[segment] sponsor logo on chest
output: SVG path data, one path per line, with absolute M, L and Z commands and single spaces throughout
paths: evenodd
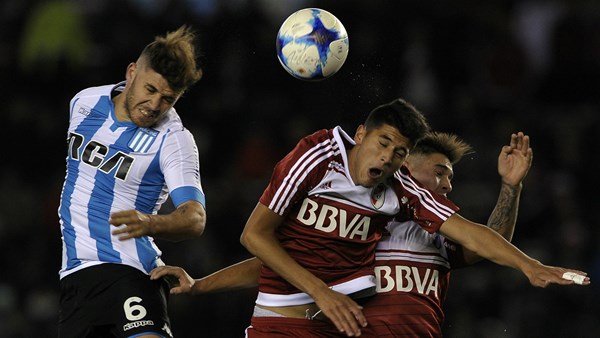
M 314 227 L 317 230 L 329 233 L 333 233 L 334 231 L 338 231 L 338 236 L 344 238 L 365 240 L 368 238 L 371 221 L 371 217 L 364 215 L 350 212 L 347 210 L 333 206 L 316 202 L 308 198 L 305 198 L 298 212 L 297 219 L 303 224 Z
M 438 270 L 427 268 L 420 271 L 417 267 L 397 265 L 395 266 L 375 266 L 375 274 L 377 283 L 376 287 L 377 293 L 393 292 L 391 291 L 417 293 L 430 296 L 431 294 L 438 299 L 439 274 Z

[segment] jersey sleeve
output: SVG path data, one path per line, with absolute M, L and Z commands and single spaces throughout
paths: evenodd
M 333 155 L 332 146 L 332 139 L 328 130 L 323 129 L 301 139 L 292 151 L 287 154 L 284 158 L 277 163 L 272 174 L 269 184 L 260 198 L 260 203 L 266 206 L 279 215 L 285 215 L 291 207 L 300 200 L 304 198 L 325 173 L 326 166 L 320 165 Z
M 417 180 L 413 179 L 406 167 L 403 167 L 393 175 L 400 183 L 397 187 L 397 191 L 401 204 L 401 211 L 397 219 L 403 221 L 412 220 L 419 224 L 423 229 L 430 233 L 437 232 L 444 222 L 459 209 L 455 204 L 444 196 L 431 191 L 422 186 Z
M 162 149 L 161 160 L 162 169 L 165 177 L 165 181 L 170 193 L 172 201 L 176 207 L 185 202 L 190 200 L 194 200 L 200 203 L 206 208 L 205 202 L 205 197 L 201 183 L 199 156 L 198 150 L 193 136 L 190 131 L 186 129 L 173 131 L 170 136 L 166 138 L 165 143 Z

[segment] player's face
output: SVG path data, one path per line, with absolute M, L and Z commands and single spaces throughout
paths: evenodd
M 164 77 L 147 66 L 141 64 L 131 63 L 127 70 L 127 85 L 125 91 L 125 102 L 124 104 L 125 114 L 124 118 L 132 122 L 141 127 L 150 127 L 157 123 L 164 115 L 176 102 L 182 94 L 173 91 Z
M 356 184 L 367 187 L 372 187 L 386 180 L 390 177 L 400 168 L 409 152 L 410 144 L 409 140 L 405 137 L 394 127 L 387 125 L 367 131 L 363 125 L 359 127 L 355 136 L 356 145 L 349 155 L 349 168 L 352 178 Z
M 412 176 L 430 190 L 440 194 L 445 195 L 452 191 L 452 186 L 451 181 L 453 177 L 453 166 L 446 156 L 439 153 L 425 154 L 416 154 L 412 153 L 406 160 L 405 165 L 410 171 Z

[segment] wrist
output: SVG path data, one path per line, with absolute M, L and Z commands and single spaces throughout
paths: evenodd
M 146 221 L 148 225 L 147 228 L 148 235 L 154 237 L 158 234 L 158 231 L 159 223 L 157 218 L 160 216 L 156 215 L 153 215 L 145 214 Z
M 542 263 L 528 256 L 527 256 L 523 262 L 518 267 L 518 269 L 522 271 L 528 278 L 532 276 L 534 274 L 535 268 L 541 264 Z
M 522 182 L 520 182 L 516 184 L 510 183 L 503 180 L 501 182 L 502 187 L 508 189 L 512 191 L 517 192 L 521 191 L 521 190 L 523 186 Z
M 323 281 L 322 285 L 319 285 L 313 288 L 312 289 L 306 293 L 316 302 L 317 302 L 322 299 L 324 295 L 328 294 L 331 290 Z

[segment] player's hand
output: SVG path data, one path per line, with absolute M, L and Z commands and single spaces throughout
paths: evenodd
M 138 238 L 147 235 L 152 235 L 151 226 L 151 217 L 148 215 L 135 210 L 126 210 L 128 211 L 123 211 L 112 213 L 109 223 L 120 228 L 111 232 L 114 236 L 124 235 L 119 237 L 119 240 L 124 241 L 133 238 Z
M 178 281 L 175 283 L 170 282 L 170 285 L 174 285 L 170 289 L 170 294 L 183 294 L 192 292 L 192 288 L 195 284 L 195 280 L 182 268 L 175 266 L 160 266 L 150 271 L 150 280 L 157 280 L 161 278 L 169 278 L 172 280 L 176 279 Z
M 577 284 L 584 285 L 588 285 L 592 282 L 585 272 L 579 270 L 569 269 L 558 267 L 544 265 L 538 261 L 534 261 L 523 271 L 533 286 L 544 288 L 551 284 L 568 285 Z M 573 279 L 565 278 L 565 272 L 571 272 L 585 277 L 577 283 Z
M 349 297 L 345 295 L 327 288 L 321 294 L 313 295 L 316 303 L 323 313 L 336 327 L 339 331 L 344 333 L 349 337 L 361 335 L 360 327 L 364 327 L 368 324 L 362 311 L 362 307 Z
M 525 135 L 522 131 L 515 134 L 512 134 L 510 144 L 503 147 L 498 158 L 498 172 L 502 179 L 503 183 L 513 186 L 519 186 L 527 174 L 531 166 L 533 158 L 533 151 L 530 147 L 530 140 L 528 135 Z

